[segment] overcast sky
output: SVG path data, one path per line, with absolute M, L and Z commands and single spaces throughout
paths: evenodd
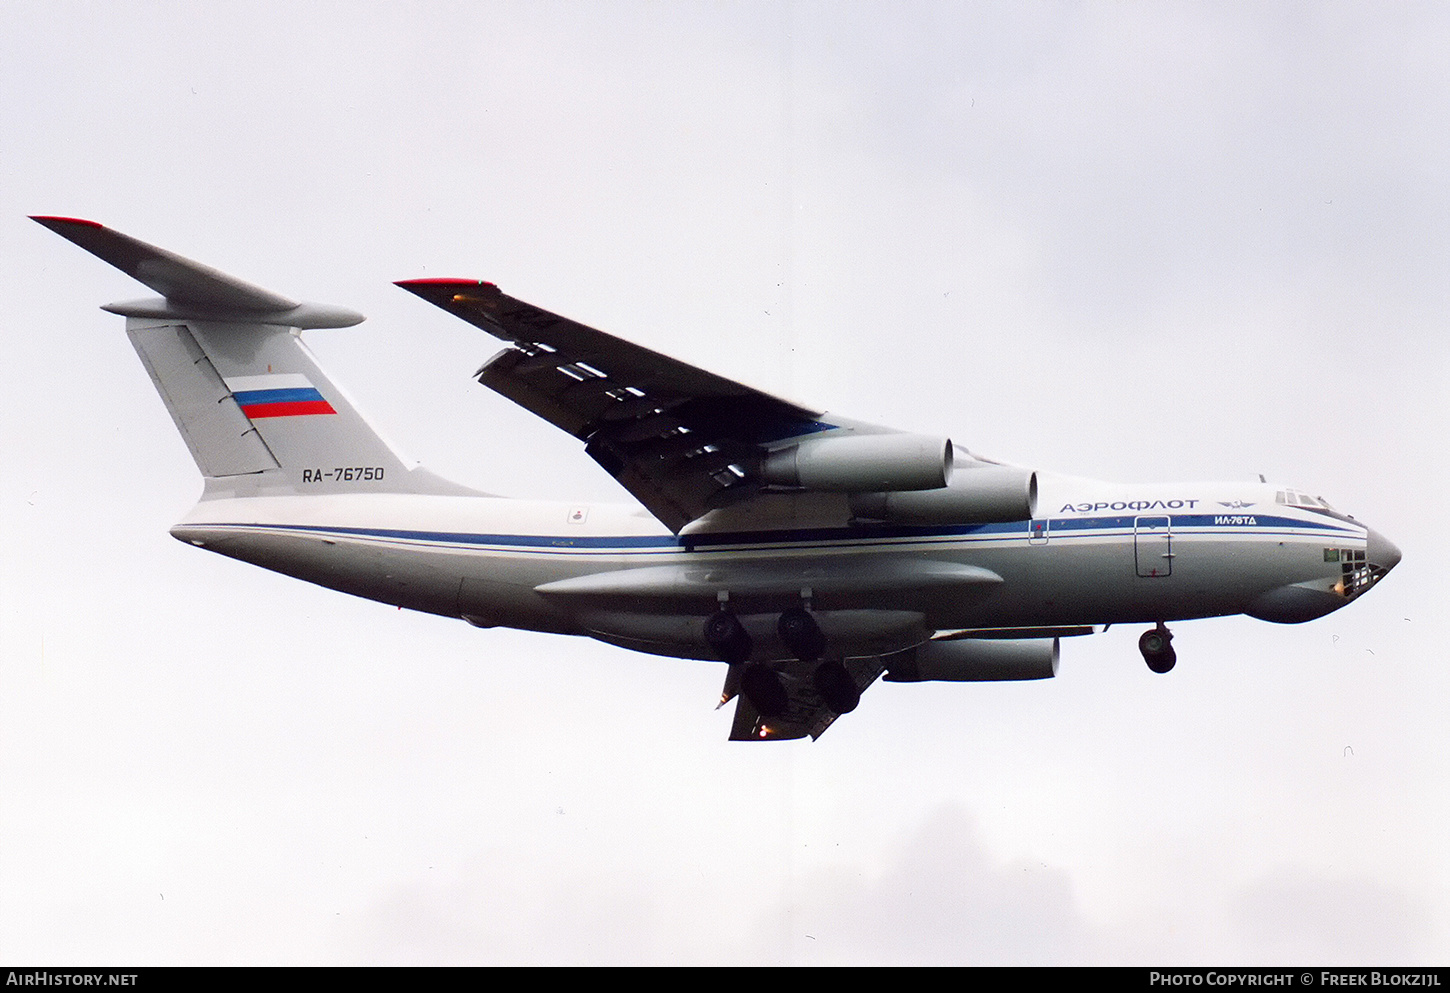
M 63 3 L 0 4 L 0 311 L 7 357 L 0 400 L 0 961 L 51 964 L 749 963 L 1444 964 L 1450 957 L 1450 683 L 1440 631 L 1448 542 L 1423 519 L 1444 488 L 1450 227 L 1450 13 L 1443 4 Z M 166 534 L 201 490 L 196 470 L 107 303 L 149 291 L 24 218 L 37 212 L 89 217 L 289 296 L 352 306 L 370 316 L 359 328 L 308 334 L 324 363 L 404 452 L 479 489 L 523 497 L 628 500 L 576 443 L 468 379 L 498 343 L 389 285 L 393 279 L 448 275 L 493 280 L 513 295 L 765 389 L 867 421 L 950 436 L 989 457 L 1114 481 L 1257 478 L 1318 492 L 1400 544 L 1405 562 L 1362 602 L 1305 626 L 1232 618 L 1177 624 L 1178 669 L 1154 677 L 1136 652 L 1137 627 L 1064 643 L 1058 680 L 1017 685 L 878 685 L 818 743 L 730 744 L 718 665 L 651 658 L 579 639 L 489 629 L 363 602 L 181 545 Z

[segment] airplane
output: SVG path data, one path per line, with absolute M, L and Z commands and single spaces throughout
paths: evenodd
M 1399 563 L 1401 551 L 1381 534 L 1300 489 L 1257 482 L 1119 485 L 1036 471 L 982 457 L 946 438 L 907 433 L 851 420 L 770 395 L 520 301 L 487 282 L 443 277 L 395 284 L 506 343 L 475 375 L 476 380 L 572 435 L 642 506 L 521 501 L 485 494 L 402 462 L 320 367 L 302 340 L 302 331 L 353 326 L 365 318 L 348 308 L 294 301 L 88 220 L 39 215 L 32 219 L 150 287 L 159 297 L 111 304 L 205 479 L 200 501 L 169 533 L 185 543 L 360 597 L 493 627 L 576 635 L 655 655 L 724 663 L 721 705 L 737 700 L 730 740 L 816 739 L 880 677 L 886 682 L 1025 680 L 1055 676 L 1062 638 L 1097 633 L 1113 624 L 1151 624 L 1138 643 L 1148 667 L 1165 674 L 1177 661 L 1168 621 L 1241 614 L 1282 624 L 1309 621 L 1356 601 Z

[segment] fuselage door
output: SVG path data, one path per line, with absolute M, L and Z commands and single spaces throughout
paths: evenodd
M 1137 575 L 1141 577 L 1165 577 L 1171 575 L 1173 555 L 1171 544 L 1171 518 L 1166 516 L 1140 517 L 1135 519 L 1135 554 Z
M 1029 523 L 1028 540 L 1030 544 L 1047 544 L 1049 537 L 1049 519 L 1032 519 Z

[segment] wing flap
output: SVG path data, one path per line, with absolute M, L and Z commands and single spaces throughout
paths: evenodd
M 519 366 L 529 361 L 529 357 L 522 351 L 510 348 L 500 352 L 479 370 L 477 381 L 572 435 L 578 437 L 588 426 L 590 418 L 586 413 L 530 383 L 526 377 L 517 373 Z

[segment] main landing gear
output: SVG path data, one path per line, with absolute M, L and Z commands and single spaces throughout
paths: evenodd
M 860 701 L 860 691 L 851 675 L 845 667 L 843 662 L 836 660 L 827 660 L 816 667 L 812 675 L 813 684 L 828 707 L 837 714 L 846 714 L 856 709 Z
M 751 639 L 736 615 L 722 608 L 705 620 L 703 633 L 705 641 L 728 663 L 734 664 L 746 661 L 750 656 L 753 646 Z
M 737 616 L 727 609 L 722 597 L 721 608 L 705 620 L 703 632 L 705 640 L 727 664 L 744 666 L 740 676 L 740 691 L 763 717 L 779 717 L 789 708 L 789 695 L 780 673 L 771 665 L 748 662 L 754 648 L 752 640 Z M 804 663 L 816 662 L 825 653 L 826 639 L 810 610 L 808 598 L 803 605 L 785 610 L 777 620 L 777 632 L 781 641 L 795 658 Z M 825 704 L 838 714 L 850 713 L 859 705 L 860 691 L 841 659 L 828 659 L 815 666 L 811 673 L 812 684 Z
M 798 659 L 809 662 L 818 659 L 824 651 L 825 638 L 819 626 L 809 611 L 802 607 L 796 607 L 785 611 L 780 615 L 777 625 L 778 634 L 784 643 Z
M 1146 632 L 1139 638 L 1139 649 L 1147 665 L 1153 672 L 1161 674 L 1169 672 L 1176 664 L 1176 654 L 1171 645 L 1173 635 L 1160 620 L 1155 628 Z

